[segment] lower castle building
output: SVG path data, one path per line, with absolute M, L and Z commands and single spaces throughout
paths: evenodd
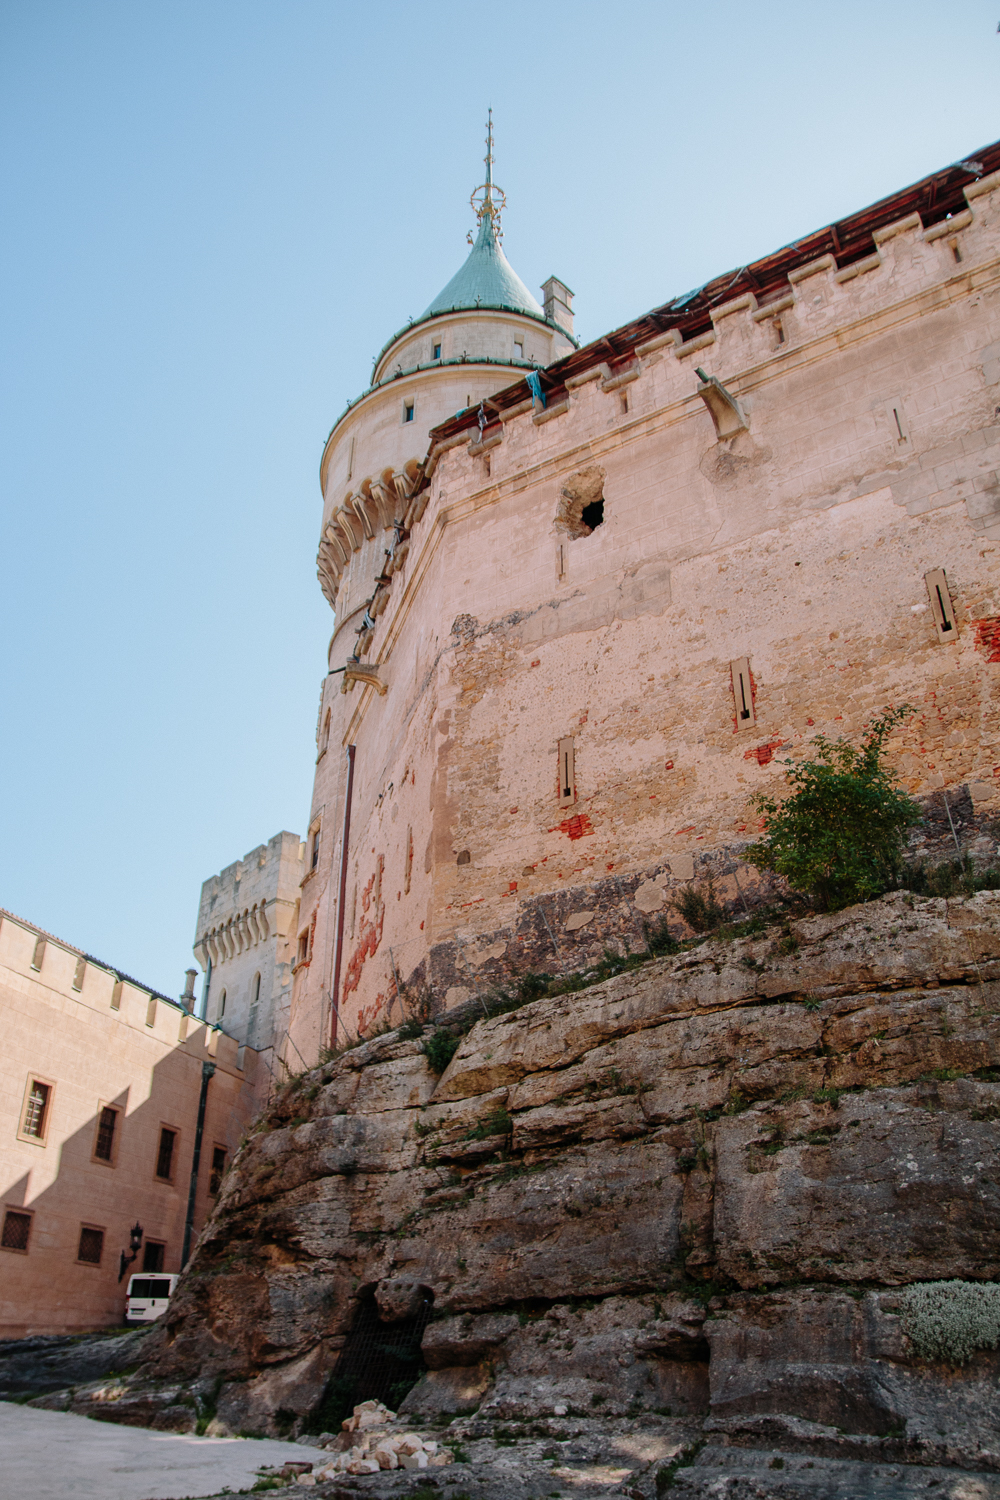
M 5 1036 L 0 1061 L 0 1338 L 75 1333 L 122 1325 L 130 1273 L 179 1273 L 213 1208 L 226 1170 L 267 1094 L 271 1075 L 255 1051 L 194 1017 L 191 982 L 178 1003 L 8 912 L 0 912 L 0 1008 Z
M 609 945 L 642 944 L 645 923 L 663 916 L 676 886 L 711 875 L 729 901 L 745 899 L 756 876 L 741 857 L 760 827 L 754 796 L 781 788 L 784 757 L 804 754 L 816 734 L 853 736 L 888 703 L 914 706 L 889 746 L 891 765 L 927 811 L 921 838 L 985 846 L 1000 799 L 1000 144 L 749 265 L 722 276 L 581 348 L 574 337 L 569 287 L 552 277 L 538 303 L 505 261 L 491 153 L 475 203 L 479 235 L 464 267 L 435 302 L 382 350 L 369 389 L 337 420 L 324 452 L 319 582 L 335 614 L 317 731 L 315 788 L 290 934 L 288 1017 L 276 1045 L 289 1066 L 401 1012 L 401 989 L 452 1006 L 519 970 L 581 968 Z

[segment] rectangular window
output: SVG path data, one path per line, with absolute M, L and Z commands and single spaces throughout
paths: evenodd
M 155 1273 L 162 1272 L 164 1268 L 165 1244 L 161 1242 L 146 1241 L 143 1251 L 143 1258 L 142 1271 Z
M 404 403 L 404 411 L 403 420 L 405 424 L 413 421 L 415 408 L 413 401 L 408 401 Z
M 78 992 L 82 990 L 87 965 L 85 959 L 81 957 L 76 962 L 74 977 L 72 983 L 73 990 Z
M 177 1132 L 168 1128 L 161 1127 L 156 1167 L 156 1177 L 162 1180 L 170 1181 L 172 1177 L 174 1151 Z
M 957 624 L 944 569 L 935 569 L 925 574 L 925 580 L 934 620 L 939 640 L 943 642 L 955 641 L 958 637 Z
M 147 1004 L 146 1026 L 151 1028 L 155 1025 L 157 1003 L 155 997 L 150 997 Z
M 33 957 L 31 963 L 31 968 L 36 971 L 41 970 L 46 948 L 46 939 L 43 937 L 38 937 L 34 947 Z
M 6 1210 L 0 1235 L 0 1248 L 27 1253 L 31 1226 L 31 1214 L 14 1210 Z
M 78 1251 L 78 1261 L 86 1264 L 99 1265 L 103 1254 L 104 1230 L 96 1227 L 85 1225 L 81 1227 Z
M 440 343 L 434 343 L 432 357 L 435 361 L 441 358 L 442 347 Z
M 316 829 L 313 835 L 312 842 L 311 869 L 315 870 L 318 864 L 320 841 L 320 830 Z
M 113 1162 L 115 1151 L 115 1140 L 118 1115 L 119 1111 L 110 1105 L 100 1109 L 93 1153 L 95 1159 L 109 1163 Z
M 523 341 L 515 341 L 514 346 L 515 358 L 520 359 L 524 359 L 524 348 Z
M 573 738 L 562 738 L 558 743 L 559 807 L 573 804 L 576 800 L 575 777 L 575 754 Z
M 45 1141 L 51 1092 L 51 1086 L 33 1078 L 29 1083 L 23 1118 L 21 1134 L 33 1140 Z
M 222 1179 L 225 1173 L 227 1152 L 225 1148 L 216 1146 L 213 1150 L 212 1163 L 209 1184 L 209 1194 L 216 1197 L 220 1191 Z
M 307 961 L 308 957 L 309 939 L 309 931 L 307 927 L 300 935 L 298 941 L 297 958 L 297 962 L 301 964 Z
M 731 674 L 736 713 L 736 730 L 755 726 L 755 711 L 749 661 L 747 657 L 731 661 Z
M 116 1011 L 120 1009 L 123 986 L 123 981 L 117 980 L 113 987 L 110 1005 L 111 1009 Z

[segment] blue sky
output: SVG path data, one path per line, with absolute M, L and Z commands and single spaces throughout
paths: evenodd
M 2 506 L 0 809 L 0 904 L 174 995 L 188 966 L 201 881 L 284 827 L 301 833 L 308 817 L 316 707 L 332 618 L 315 581 L 321 445 L 346 400 L 365 387 L 376 350 L 444 286 L 465 256 L 469 193 L 481 179 L 485 108 L 495 109 L 497 179 L 508 193 L 505 251 L 531 288 L 555 273 L 576 290 L 577 329 L 586 340 L 959 158 L 998 137 L 998 8 L 978 1 L 793 4 L 507 3 L 502 6 L 321 0 L 6 1 L 0 5 L 0 272 L 5 290 L 0 351 L 0 502 Z

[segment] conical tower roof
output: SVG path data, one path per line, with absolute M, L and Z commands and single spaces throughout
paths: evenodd
M 418 322 L 457 309 L 502 309 L 544 319 L 543 309 L 510 265 L 499 243 L 492 205 L 483 211 L 477 238 L 464 264 L 419 318 Z

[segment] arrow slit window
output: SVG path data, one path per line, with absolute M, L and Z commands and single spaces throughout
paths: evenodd
M 574 741 L 572 737 L 558 740 L 559 807 L 570 806 L 576 802 Z
M 731 675 L 736 714 L 736 731 L 755 726 L 755 712 L 751 678 L 748 658 L 744 657 L 731 662 Z
M 936 569 L 925 574 L 925 580 L 935 625 L 939 640 L 946 643 L 957 639 L 958 633 L 954 610 L 944 569 Z

